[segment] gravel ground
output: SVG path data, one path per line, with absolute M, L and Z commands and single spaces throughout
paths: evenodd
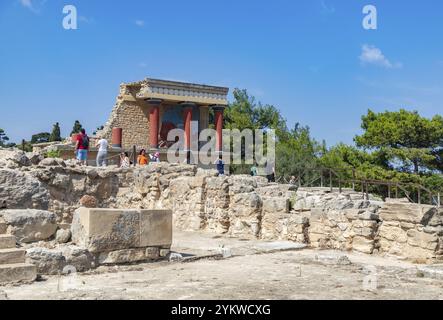
M 81 274 L 71 277 L 48 276 L 30 285 L 0 287 L 0 297 L 6 295 L 8 299 L 252 299 L 443 299 L 443 266 L 424 267 L 393 259 L 332 251 L 319 251 L 294 247 L 292 249 L 281 242 L 240 241 L 236 239 L 222 239 L 199 234 L 184 234 L 176 236 L 174 251 L 190 252 L 184 247 L 194 243 L 204 243 L 203 247 L 193 249 L 203 255 L 207 255 L 209 247 L 213 252 L 220 242 L 233 248 L 234 256 L 220 260 L 204 259 L 185 263 L 181 262 L 164 262 L 131 266 L 101 267 L 86 274 Z M 185 245 L 181 250 L 179 242 Z M 267 250 L 257 250 L 258 246 Z

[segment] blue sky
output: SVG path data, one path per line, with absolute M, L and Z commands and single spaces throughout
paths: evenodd
M 226 86 L 232 88 L 245 88 L 260 101 L 274 105 L 280 109 L 291 127 L 297 122 L 310 126 L 313 136 L 331 145 L 339 142 L 352 143 L 353 136 L 360 132 L 360 118 L 368 108 L 379 111 L 403 108 L 415 110 L 429 117 L 443 112 L 443 2 L 439 0 L 406 1 L 396 0 L 305 0 L 293 1 L 226 0 L 220 1 L 194 0 L 187 1 L 115 0 L 0 0 L 0 125 L 14 141 L 30 138 L 33 133 L 50 131 L 53 123 L 60 122 L 63 134 L 68 135 L 76 118 L 90 131 L 105 123 L 114 104 L 120 83 L 150 77 Z M 68 4 L 75 5 L 78 11 L 78 30 L 66 30 L 62 28 L 63 7 Z M 364 30 L 362 8 L 368 4 L 376 5 L 378 12 L 378 30 Z

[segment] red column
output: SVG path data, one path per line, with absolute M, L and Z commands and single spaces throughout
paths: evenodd
M 113 128 L 112 131 L 112 146 L 115 147 L 121 148 L 122 146 L 122 128 Z
M 215 126 L 217 134 L 216 146 L 217 150 L 217 151 L 221 152 L 222 150 L 222 140 L 223 120 L 223 109 L 221 108 L 216 108 L 218 109 L 214 109 L 215 113 Z
M 151 149 L 152 148 L 158 148 L 158 141 L 159 121 L 159 106 L 155 105 L 151 107 L 149 115 L 150 127 L 150 138 L 149 140 Z
M 185 145 L 184 143 L 185 150 L 189 151 L 191 143 L 190 144 L 191 134 L 191 129 L 192 113 L 192 109 L 191 107 L 188 107 L 184 108 L 184 121 Z

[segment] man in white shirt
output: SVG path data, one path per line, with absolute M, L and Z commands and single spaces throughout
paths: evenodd
M 97 167 L 102 167 L 100 166 L 106 167 L 107 165 L 108 144 L 108 142 L 106 139 L 102 138 L 97 142 L 96 146 L 98 149 L 97 157 L 96 161 L 97 163 Z

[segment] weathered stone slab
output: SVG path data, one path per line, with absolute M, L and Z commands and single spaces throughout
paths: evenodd
M 413 203 L 408 203 L 386 202 L 383 206 L 380 212 L 380 219 L 384 221 L 396 221 L 417 224 L 421 223 L 426 213 L 434 207 L 431 206 L 421 205 Z
M 66 259 L 63 255 L 61 251 L 57 250 L 40 247 L 34 247 L 26 250 L 26 262 L 35 265 L 39 274 L 55 275 L 60 273 L 67 264 Z
M 372 253 L 374 249 L 374 240 L 373 240 L 358 236 L 357 236 L 353 238 L 352 245 L 352 249 L 356 251 L 368 254 L 372 254 Z
M 145 210 L 129 209 L 125 210 L 113 209 L 102 209 L 80 208 L 75 212 L 73 223 L 71 227 L 72 235 L 72 241 L 78 245 L 87 248 L 91 253 L 107 252 L 135 248 L 160 246 L 167 247 L 171 245 L 172 241 L 172 211 L 168 210 Z
M 11 248 L 7 249 L 1 249 L 0 252 L 0 265 L 4 264 L 8 264 L 23 263 L 25 260 L 25 250 L 21 249 Z
M 16 244 L 16 239 L 14 236 L 8 235 L 0 235 L 0 249 L 15 248 Z
M 73 242 L 80 246 L 87 248 L 91 252 L 97 252 L 110 251 L 122 249 L 138 247 L 140 244 L 140 210 L 134 210 L 100 209 L 80 208 L 75 211 L 71 229 Z
M 290 203 L 289 198 L 281 197 L 262 197 L 263 205 L 263 212 L 266 213 L 288 213 L 290 209 Z
M 18 242 L 29 243 L 48 239 L 54 235 L 57 229 L 56 216 L 54 213 L 48 211 L 28 209 L 18 209 L 16 210 L 5 210 L 0 212 L 4 220 L 8 227 L 8 233 L 14 235 L 17 239 Z
M 139 262 L 146 260 L 146 250 L 143 248 L 139 248 L 135 249 L 126 249 L 108 252 L 103 252 L 99 254 L 98 260 L 99 264 L 119 264 Z
M 0 265 L 0 284 L 3 284 L 19 282 L 31 282 L 35 280 L 37 276 L 36 269 L 35 265 L 22 263 L 20 264 L 14 264 Z
M 140 222 L 140 247 L 153 247 L 158 246 L 167 247 L 172 244 L 172 211 L 168 210 L 140 210 L 141 217 Z

